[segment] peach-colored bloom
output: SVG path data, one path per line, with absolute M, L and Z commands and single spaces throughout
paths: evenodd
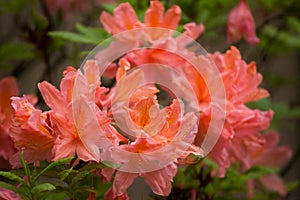
M 260 165 L 274 167 L 280 166 L 286 162 L 291 158 L 292 154 L 290 147 L 286 146 L 282 146 L 278 147 L 277 145 L 279 141 L 279 134 L 275 132 L 269 132 L 261 136 L 266 140 L 264 145 L 258 148 L 258 147 L 249 146 L 249 150 L 250 154 L 253 164 L 253 166 Z M 271 174 L 266 176 L 260 177 L 261 183 L 268 189 L 272 191 L 278 192 L 281 196 L 285 196 L 287 193 L 287 189 L 282 179 L 278 176 L 274 174 Z M 250 188 L 248 194 L 249 198 L 253 196 L 253 190 L 255 182 L 250 180 L 248 184 Z
M 129 100 L 128 114 L 127 123 L 130 133 L 122 132 L 134 141 L 120 146 L 120 148 L 126 151 L 140 154 L 152 152 L 158 150 L 168 144 L 173 143 L 174 147 L 177 151 L 181 151 L 182 157 L 188 156 L 191 152 L 198 156 L 202 153 L 200 148 L 190 145 L 194 148 L 185 149 L 178 143 L 174 142 L 174 138 L 178 136 L 179 128 L 183 129 L 185 133 L 191 134 L 196 131 L 197 123 L 191 116 L 182 118 L 181 113 L 181 102 L 176 99 L 171 104 L 162 109 L 159 108 L 156 94 L 158 90 L 150 85 L 148 86 L 139 87 L 140 82 L 144 79 L 143 73 L 138 69 L 126 76 L 126 68 L 130 67 L 124 58 L 120 62 L 120 67 L 118 73 L 117 83 L 113 102 L 113 106 Z M 156 170 L 152 172 L 136 173 L 117 171 L 114 180 L 112 192 L 114 198 L 121 197 L 125 194 L 127 189 L 132 183 L 135 178 L 141 176 L 151 188 L 153 192 L 160 195 L 167 196 L 171 190 L 171 182 L 177 171 L 177 166 L 172 159 L 165 167 Z M 165 150 L 165 154 L 155 157 L 155 160 L 159 162 L 164 160 L 171 155 Z M 186 136 L 188 139 L 177 138 L 176 141 L 183 142 L 186 140 L 193 140 L 193 136 Z M 127 160 L 121 156 L 113 155 L 118 160 Z M 121 109 L 123 104 L 120 105 Z
M 12 191 L 4 189 L 5 188 L 0 188 L 0 200 L 21 200 L 20 196 L 16 193 Z
M 60 91 L 58 90 L 48 82 L 43 82 L 38 85 L 41 92 L 47 105 L 52 109 L 49 114 L 53 129 L 57 136 L 54 144 L 53 151 L 55 155 L 54 160 L 76 155 L 83 161 L 100 161 L 100 143 L 102 134 L 94 131 L 100 126 L 107 127 L 110 121 L 102 112 L 96 105 L 97 101 L 100 106 L 105 106 L 102 100 L 100 99 L 95 100 L 95 97 L 101 97 L 104 89 L 100 87 L 99 74 L 99 69 L 96 63 L 92 61 L 88 61 L 84 67 L 85 75 L 84 75 L 72 68 L 68 68 L 64 73 L 64 77 L 61 82 Z M 75 98 L 74 98 L 73 93 L 75 89 L 81 95 Z M 78 80 L 77 88 L 74 88 L 74 82 Z M 98 113 L 99 120 L 92 113 Z
M 171 182 L 173 178 L 176 174 L 177 172 L 177 168 L 176 164 L 172 163 L 167 166 L 159 170 L 141 174 L 134 173 L 130 173 L 118 171 L 115 176 L 113 185 L 112 190 L 114 199 L 115 198 L 119 196 L 123 196 L 126 192 L 127 188 L 132 184 L 135 178 L 139 176 L 143 178 L 144 180 L 150 187 L 154 193 L 163 196 L 167 196 L 171 191 Z
M 224 127 L 218 142 L 216 144 L 210 153 L 209 156 L 219 164 L 219 176 L 225 176 L 225 168 L 229 167 L 231 163 L 238 161 L 244 170 L 251 168 L 251 159 L 247 148 L 245 147 L 249 144 L 255 145 L 258 147 L 263 146 L 264 140 L 260 135 L 260 131 L 267 129 L 271 120 L 273 115 L 273 111 L 264 112 L 257 110 L 252 110 L 245 106 L 245 103 L 258 100 L 266 97 L 270 94 L 264 89 L 258 87 L 262 80 L 262 76 L 256 70 L 256 66 L 254 62 L 247 64 L 241 57 L 241 55 L 237 48 L 233 47 L 225 53 L 223 54 L 217 52 L 210 55 L 215 62 L 220 72 L 224 84 L 226 95 L 226 117 Z M 191 81 L 192 85 L 196 92 L 200 105 L 204 103 L 209 103 L 210 100 L 207 89 L 204 84 L 204 81 L 201 81 L 201 76 L 191 70 L 191 72 L 187 71 L 187 75 Z M 197 145 L 201 144 L 206 132 L 212 117 L 209 108 L 200 116 L 199 131 L 195 141 Z M 199 84 L 194 84 L 196 82 Z
M 249 43 L 253 45 L 256 45 L 259 41 L 259 40 L 256 35 L 255 30 L 255 26 L 253 17 L 247 3 L 247 0 L 241 0 L 239 4 L 230 11 L 227 21 L 227 27 L 228 43 L 236 42 L 242 38 L 242 37 Z
M 14 77 L 7 77 L 0 80 L 0 155 L 4 160 L 8 160 L 16 151 L 16 150 L 10 137 L 9 136 L 9 130 L 11 126 L 11 121 L 13 113 L 13 109 L 11 105 L 11 97 L 19 95 L 19 92 L 16 80 Z M 1 169 L 3 164 L 5 163 L 1 163 Z
M 128 3 L 121 3 L 114 11 L 114 15 L 112 16 L 106 12 L 102 12 L 100 16 L 100 20 L 104 27 L 108 32 L 112 34 L 116 34 L 128 30 L 132 30 L 137 28 L 146 27 L 153 27 L 162 28 L 161 30 L 157 29 L 149 30 L 149 34 L 153 40 L 158 39 L 165 35 L 168 31 L 171 31 L 169 36 L 173 35 L 171 30 L 176 30 L 181 17 L 181 9 L 176 5 L 174 5 L 168 10 L 164 13 L 164 8 L 163 4 L 159 1 L 150 1 L 150 6 L 146 12 L 144 19 L 144 23 L 140 22 L 132 6 Z M 184 34 L 195 39 L 203 32 L 204 28 L 203 23 L 198 26 L 194 23 L 191 23 L 184 26 L 186 30 Z
M 211 55 L 212 58 L 221 72 L 223 79 L 224 84 L 227 98 L 234 104 L 246 103 L 251 101 L 255 101 L 269 96 L 269 94 L 266 90 L 258 87 L 262 81 L 262 75 L 257 72 L 255 61 L 248 64 L 243 60 L 239 51 L 236 47 L 232 46 L 229 51 L 228 49 L 225 54 L 220 54 L 222 53 L 217 52 Z
M 51 127 L 48 125 L 49 121 L 49 117 L 48 113 L 42 113 L 42 111 L 37 109 L 28 101 L 26 97 L 21 98 L 17 97 L 12 97 L 12 105 L 15 111 L 12 124 L 10 135 L 13 141 L 15 146 L 19 151 L 10 158 L 10 163 L 15 167 L 21 167 L 19 156 L 20 156 L 20 151 L 24 151 L 23 158 L 29 163 L 45 160 L 51 161 L 53 157 L 52 149 L 54 142 L 55 136 Z

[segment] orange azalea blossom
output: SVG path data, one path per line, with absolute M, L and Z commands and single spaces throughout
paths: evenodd
M 3 188 L 0 188 L 0 200 L 21 200 L 20 195 L 10 190 L 7 190 Z
M 164 14 L 164 8 L 163 4 L 159 1 L 150 1 L 150 8 L 146 11 L 144 19 L 144 23 L 140 22 L 132 6 L 128 3 L 121 3 L 114 11 L 114 16 L 112 16 L 106 12 L 102 12 L 100 16 L 100 20 L 104 27 L 109 33 L 114 34 L 119 33 L 123 31 L 137 29 L 135 28 L 152 27 L 163 28 L 163 30 L 154 29 L 150 31 L 151 38 L 155 40 L 160 38 L 166 34 L 169 35 L 173 33 L 171 32 L 168 33 L 168 30 L 176 30 L 181 17 L 181 9 L 176 5 L 173 6 L 168 10 Z M 190 23 L 183 26 L 186 30 L 185 34 L 195 39 L 197 37 L 205 30 L 203 24 L 197 25 L 194 23 Z
M 11 105 L 11 97 L 19 95 L 19 92 L 16 80 L 14 77 L 7 77 L 0 80 L 0 153 L 1 163 L 0 167 L 1 169 L 10 167 L 7 161 L 16 151 L 16 150 L 12 141 L 10 137 L 9 136 L 9 130 L 11 126 L 11 120 L 13 113 L 13 109 Z
M 15 146 L 19 151 L 10 158 L 10 163 L 15 167 L 22 167 L 19 157 L 20 157 L 20 151 L 24 152 L 23 156 L 26 161 L 30 163 L 46 160 L 51 161 L 53 157 L 52 153 L 52 149 L 54 144 L 55 136 L 53 133 L 52 128 L 48 125 L 49 121 L 49 116 L 47 112 L 43 113 L 41 110 L 37 109 L 28 101 L 26 97 L 21 98 L 17 97 L 12 97 L 12 105 L 15 110 L 15 114 L 12 120 L 12 126 L 10 134 Z
M 263 145 L 265 141 L 259 132 L 268 128 L 273 115 L 273 111 L 264 112 L 259 110 L 252 110 L 243 104 L 266 97 L 270 94 L 265 89 L 259 88 L 259 85 L 262 81 L 262 76 L 256 70 L 256 65 L 253 61 L 249 64 L 242 60 L 240 52 L 235 47 L 231 47 L 224 55 L 218 52 L 209 55 L 215 62 L 220 71 L 223 81 L 226 93 L 226 110 L 227 108 L 225 123 L 220 138 L 208 156 L 219 164 L 219 176 L 223 177 L 225 174 L 225 169 L 230 166 L 230 164 L 237 161 L 241 163 L 242 170 L 248 170 L 251 166 L 251 158 L 248 151 L 248 149 L 244 147 L 248 144 L 259 147 Z M 199 132 L 195 141 L 198 146 L 202 142 L 211 119 L 210 108 L 200 116 Z M 201 94 L 206 94 L 205 90 L 207 90 L 200 85 L 196 85 L 196 91 L 202 91 Z M 206 101 L 210 99 L 203 97 L 201 101 Z M 190 73 L 190 77 L 195 77 L 194 73 Z
M 253 45 L 256 45 L 259 41 L 259 40 L 256 35 L 255 31 L 255 27 L 254 20 L 252 16 L 251 12 L 247 3 L 247 0 L 241 0 L 239 4 L 235 7 L 233 8 L 229 14 L 227 21 L 227 29 L 228 43 L 236 42 L 242 38 L 242 37 L 249 43 Z
M 52 109 L 49 115 L 53 129 L 57 136 L 55 142 L 53 149 L 54 156 L 53 160 L 56 160 L 67 157 L 77 155 L 80 160 L 87 161 L 100 161 L 100 156 L 101 140 L 102 134 L 110 138 L 121 138 L 112 135 L 116 134 L 110 126 L 110 119 L 106 117 L 106 113 L 101 111 L 100 107 L 106 107 L 106 99 L 97 99 L 100 97 L 104 97 L 107 89 L 103 87 L 100 87 L 99 74 L 99 69 L 94 61 L 88 61 L 84 67 L 85 75 L 73 68 L 67 68 L 64 74 L 60 87 L 60 91 L 50 84 L 45 82 L 39 84 L 39 88 L 47 105 Z M 73 93 L 75 89 L 82 95 L 74 99 Z M 105 133 L 94 132 L 101 127 L 106 130 Z M 76 81 L 80 82 L 80 87 L 74 89 L 74 82 Z M 90 113 L 97 113 L 97 118 Z M 97 104 L 99 107 L 93 105 Z
M 252 162 L 253 166 L 261 165 L 265 166 L 276 167 L 281 165 L 288 161 L 291 158 L 292 154 L 291 148 L 287 146 L 282 146 L 276 147 L 279 142 L 279 134 L 275 132 L 268 132 L 262 136 L 266 141 L 264 145 L 258 148 L 248 144 L 247 148 L 249 149 L 250 155 Z M 287 193 L 287 189 L 282 179 L 278 175 L 273 174 L 261 177 L 260 178 L 260 182 L 268 189 L 272 191 L 278 192 L 281 196 L 285 196 Z M 250 180 L 248 183 L 249 190 L 248 195 L 250 198 L 253 197 L 253 191 L 255 184 L 254 180 Z
M 122 132 L 122 134 L 132 139 L 133 143 L 120 145 L 120 148 L 129 152 L 140 153 L 151 152 L 159 149 L 172 142 L 173 139 L 177 134 L 180 128 L 184 129 L 187 133 L 192 133 L 192 129 L 196 129 L 196 123 L 190 123 L 186 122 L 193 119 L 185 117 L 181 119 L 181 102 L 176 99 L 168 106 L 161 110 L 159 107 L 156 94 L 159 90 L 152 86 L 146 86 L 136 89 L 140 82 L 144 79 L 142 71 L 136 70 L 128 75 L 125 75 L 126 69 L 130 69 L 129 64 L 124 57 L 119 63 L 120 67 L 117 76 L 117 82 L 115 95 L 112 102 L 113 105 L 125 101 L 129 98 L 129 117 L 126 124 L 128 125 L 130 133 Z M 164 167 L 153 172 L 137 173 L 133 173 L 118 171 L 116 173 L 112 189 L 107 195 L 114 198 L 123 197 L 126 193 L 127 188 L 132 184 L 134 179 L 140 175 L 151 188 L 153 192 L 159 195 L 167 196 L 171 190 L 171 182 L 177 171 L 176 163 L 172 162 Z M 191 153 L 197 155 L 201 155 L 201 151 L 199 147 L 193 146 L 187 150 L 183 148 L 182 153 L 182 157 L 185 157 Z M 166 159 L 166 155 L 156 158 L 158 161 Z M 115 154 L 116 160 L 126 160 L 126 158 L 119 157 Z M 174 146 L 179 150 L 180 150 L 181 146 Z
M 9 170 L 11 167 L 8 161 L 17 151 L 11 137 L 12 120 L 14 119 L 14 109 L 12 105 L 11 105 L 13 96 L 18 96 L 19 92 L 17 82 L 15 78 L 13 77 L 6 77 L 1 80 L 0 81 L 0 157 L 1 163 L 0 168 L 3 169 Z M 33 95 L 26 95 L 26 97 L 31 103 L 35 104 L 37 100 L 37 98 Z

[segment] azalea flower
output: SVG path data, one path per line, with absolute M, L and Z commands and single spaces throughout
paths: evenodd
M 23 151 L 23 159 L 30 163 L 46 160 L 51 161 L 53 157 L 52 150 L 54 143 L 55 136 L 52 129 L 49 125 L 49 117 L 48 112 L 44 113 L 40 110 L 35 108 L 28 100 L 26 97 L 12 97 L 12 105 L 15 111 L 14 116 L 12 120 L 12 125 L 10 135 L 13 141 L 15 146 L 18 150 L 10 159 L 10 163 L 15 167 L 21 167 L 22 165 L 20 159 L 20 152 Z
M 256 35 L 255 31 L 255 27 L 254 20 L 246 0 L 240 0 L 240 3 L 230 11 L 227 21 L 227 29 L 228 43 L 236 42 L 242 38 L 242 37 L 249 43 L 253 45 L 254 45 L 258 44 L 259 40 Z
M 159 1 L 150 1 L 150 8 L 146 11 L 144 19 L 144 23 L 140 22 L 132 6 L 128 3 L 121 3 L 114 11 L 114 16 L 111 15 L 106 12 L 102 12 L 100 16 L 100 21 L 108 32 L 114 35 L 123 31 L 137 29 L 135 28 L 151 27 L 162 28 L 160 29 L 149 29 L 149 34 L 153 40 L 166 37 L 165 35 L 172 36 L 172 30 L 176 30 L 181 17 L 181 9 L 176 5 L 173 6 L 168 10 L 164 13 L 164 8 L 163 4 Z M 191 23 L 184 26 L 186 30 L 185 34 L 193 38 L 198 37 L 204 30 L 203 24 L 198 25 L 198 27 L 195 23 Z
M 218 176 L 223 177 L 225 174 L 225 169 L 235 162 L 240 162 L 243 170 L 249 169 L 251 166 L 251 159 L 248 150 L 246 147 L 250 142 L 253 146 L 261 147 L 265 142 L 260 133 L 262 131 L 268 128 L 273 115 L 272 111 L 263 112 L 259 110 L 252 110 L 245 105 L 245 103 L 258 100 L 266 97 L 270 94 L 265 89 L 259 88 L 259 85 L 262 81 L 262 76 L 256 70 L 256 64 L 252 61 L 249 65 L 243 60 L 239 51 L 234 47 L 232 47 L 223 54 L 219 52 L 210 55 L 216 64 L 219 70 L 223 81 L 226 94 L 226 117 L 224 123 L 224 127 L 218 141 L 209 154 L 209 157 L 215 161 L 219 166 Z M 196 92 L 200 104 L 209 103 L 210 98 L 202 77 L 193 71 L 186 73 L 191 81 L 192 79 L 192 85 L 197 93 Z M 200 117 L 199 131 L 194 144 L 200 145 L 203 141 L 212 118 L 210 108 L 206 106 L 206 108 Z
M 4 189 L 5 188 L 0 188 L 0 199 L 3 200 L 21 200 L 20 196 L 16 193 L 12 191 Z
M 49 112 L 51 124 L 56 137 L 53 149 L 54 156 L 53 160 L 56 160 L 76 155 L 83 161 L 100 161 L 100 151 L 102 139 L 106 134 L 103 132 L 97 132 L 100 126 L 108 129 L 110 120 L 107 118 L 105 113 L 100 110 L 100 108 L 96 106 L 97 102 L 100 107 L 106 107 L 104 100 L 99 99 L 95 100 L 95 97 L 102 97 L 107 90 L 104 88 L 100 87 L 99 74 L 99 69 L 96 63 L 92 61 L 88 61 L 84 67 L 85 72 L 84 76 L 81 72 L 69 67 L 64 73 L 64 77 L 61 82 L 60 87 L 60 91 L 58 90 L 48 82 L 43 82 L 38 85 L 46 104 L 52 109 Z M 74 96 L 75 89 L 80 96 Z M 80 83 L 75 87 L 75 81 Z
M 182 102 L 175 100 L 168 106 L 163 109 L 159 109 L 156 93 L 159 92 L 156 88 L 150 85 L 148 86 L 139 87 L 145 79 L 143 73 L 138 69 L 126 76 L 126 70 L 130 69 L 129 63 L 123 57 L 119 62 L 120 67 L 117 74 L 117 83 L 114 96 L 112 103 L 113 107 L 112 111 L 117 125 L 121 128 L 120 132 L 134 142 L 119 145 L 120 150 L 112 150 L 112 156 L 117 163 L 130 167 L 134 170 L 134 163 L 146 163 L 151 170 L 151 163 L 155 158 L 155 164 L 160 163 L 164 163 L 161 167 L 153 171 L 147 172 L 128 172 L 118 169 L 115 174 L 112 190 L 107 193 L 107 197 L 118 198 L 126 197 L 126 191 L 136 177 L 142 177 L 151 188 L 153 192 L 159 195 L 167 196 L 171 190 L 171 182 L 177 171 L 177 167 L 175 158 L 165 163 L 165 160 L 168 160 L 174 150 L 178 151 L 181 156 L 185 157 L 192 153 L 196 155 L 202 155 L 200 148 L 186 148 L 185 142 L 192 142 L 195 136 L 192 136 L 196 131 L 197 123 L 195 116 L 187 115 L 182 118 L 181 113 Z M 165 155 L 157 154 L 150 154 L 153 152 L 158 151 L 168 144 L 173 146 L 163 150 Z M 118 122 L 118 118 L 124 121 L 125 130 Z M 190 136 L 182 136 L 182 133 L 188 133 Z M 124 150 L 128 152 L 126 155 L 123 155 Z M 128 107 L 125 106 L 128 100 Z M 125 168 L 122 165 L 121 169 Z
M 15 150 L 13 142 L 9 136 L 9 130 L 11 126 L 11 121 L 13 114 L 14 111 L 11 105 L 11 97 L 19 95 L 19 92 L 16 80 L 14 77 L 7 77 L 0 80 L 0 158 L 4 159 L 1 162 L 1 168 L 9 168 L 9 163 L 8 165 L 7 160 L 17 151 Z
M 271 167 L 276 167 L 281 166 L 285 163 L 291 158 L 292 154 L 291 148 L 287 146 L 277 146 L 279 139 L 279 134 L 273 131 L 267 133 L 261 136 L 266 140 L 264 145 L 259 148 L 254 148 L 250 144 L 249 150 L 251 157 L 253 166 L 259 166 L 259 165 Z M 272 191 L 278 192 L 281 196 L 285 196 L 287 193 L 287 189 L 282 179 L 278 175 L 274 174 L 263 176 L 258 179 L 266 188 Z M 248 183 L 249 191 L 247 196 L 252 197 L 253 195 L 253 191 L 255 183 L 252 179 Z

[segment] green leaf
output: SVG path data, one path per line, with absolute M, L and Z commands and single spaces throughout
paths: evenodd
M 266 111 L 272 108 L 272 103 L 270 98 L 265 98 L 252 102 L 247 103 L 247 106 L 253 109 L 259 109 L 265 111 Z
M 29 168 L 29 167 L 26 161 L 24 160 L 23 155 L 24 152 L 22 150 L 20 153 L 20 160 L 22 164 L 23 168 L 28 179 L 29 185 L 30 187 L 32 184 L 31 174 Z
M 79 23 L 77 23 L 76 26 L 77 31 L 84 35 L 88 38 L 94 41 L 96 42 L 94 43 L 99 43 L 103 40 L 109 37 L 109 35 L 106 31 L 105 29 L 97 28 L 88 27 L 83 25 Z
M 79 181 L 83 179 L 88 175 L 94 170 L 96 169 L 107 168 L 107 166 L 106 166 L 101 163 L 90 163 L 86 165 L 78 170 L 76 175 L 72 180 L 72 184 L 76 184 Z
M 62 192 L 59 192 L 57 193 L 52 192 L 48 194 L 42 199 L 45 200 L 63 200 L 68 199 L 66 193 Z
M 47 171 L 56 166 L 63 165 L 67 164 L 69 162 L 73 159 L 75 158 L 73 157 L 68 157 L 70 158 L 66 158 L 58 160 L 50 164 L 45 168 L 35 177 L 35 181 L 42 175 Z
M 22 182 L 23 184 L 27 184 L 26 183 L 23 179 L 16 175 L 10 172 L 8 172 L 0 171 L 0 176 L 2 176 L 12 181 L 17 181 L 18 183 Z
M 287 183 L 286 187 L 287 185 L 287 191 L 290 192 L 297 188 L 299 186 L 300 180 L 297 180 Z
M 85 185 L 86 186 L 81 186 L 76 188 L 75 191 L 75 193 L 90 192 L 95 192 L 95 188 L 94 190 L 93 187 Z
M 60 183 L 66 179 L 71 173 L 76 172 L 76 171 L 71 168 L 69 169 L 64 170 L 58 174 L 60 178 L 59 177 L 59 181 L 56 185 L 60 184 Z
M 23 9 L 28 6 L 32 6 L 34 0 L 10 0 L 12 1 L 1 0 L 0 3 L 0 12 L 12 12 L 17 13 L 19 12 Z
M 56 188 L 55 186 L 49 183 L 44 183 L 40 184 L 32 188 L 31 192 L 36 195 L 37 194 L 41 193 L 42 192 L 55 190 Z
M 246 172 L 245 174 L 247 178 L 247 180 L 250 179 L 256 179 L 262 176 L 264 176 L 276 173 L 278 170 L 277 168 L 273 168 L 264 166 L 255 166 L 253 167 Z
M 103 10 L 111 14 L 113 14 L 113 12 L 116 7 L 116 5 L 104 3 L 102 4 L 101 4 L 103 8 Z
M 36 9 L 31 9 L 31 16 L 34 21 L 35 28 L 38 30 L 44 30 L 48 27 L 49 23 L 47 19 L 39 13 L 38 13 Z
M 9 42 L 1 44 L 0 47 L 0 62 L 2 62 L 14 60 L 29 60 L 33 58 L 34 58 L 35 54 L 34 53 L 34 49 L 32 45 L 28 43 L 17 42 L 13 41 L 14 42 Z
M 14 192 L 18 192 L 18 190 L 15 185 L 10 184 L 2 181 L 0 181 L 0 188 L 2 188 L 13 191 Z
M 288 18 L 286 19 L 289 26 L 292 31 L 293 29 L 296 33 L 300 34 L 300 22 L 299 18 L 291 16 L 290 17 L 286 17 Z
M 49 36 L 54 37 L 55 37 L 71 41 L 72 42 L 80 43 L 91 44 L 98 44 L 98 41 L 95 41 L 95 40 L 83 35 L 71 32 L 65 31 L 56 31 L 52 32 L 49 32 Z

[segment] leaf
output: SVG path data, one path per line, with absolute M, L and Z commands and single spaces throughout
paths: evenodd
M 18 190 L 15 185 L 10 184 L 2 181 L 0 181 L 0 188 L 4 188 L 5 189 L 10 190 L 17 193 L 18 191 Z
M 3 62 L 15 60 L 29 60 L 33 58 L 34 58 L 35 54 L 34 53 L 34 49 L 32 45 L 28 43 L 20 42 L 12 41 L 14 42 L 9 42 L 1 44 L 0 47 L 0 61 Z
M 0 176 L 2 176 L 8 179 L 13 181 L 17 181 L 18 183 L 22 182 L 23 184 L 27 184 L 26 183 L 23 179 L 16 175 L 10 172 L 8 172 L 0 171 Z
M 107 13 L 113 14 L 114 9 L 116 8 L 116 5 L 109 4 L 105 3 L 103 3 L 102 6 L 104 11 L 109 12 Z
M 287 185 L 287 191 L 290 192 L 297 188 L 299 186 L 300 180 L 294 180 L 296 181 L 292 181 L 288 183 L 287 183 L 286 187 Z
M 38 194 L 42 192 L 55 190 L 56 188 L 55 186 L 49 183 L 43 183 L 41 184 L 40 184 L 32 188 L 31 192 L 34 194 Z
M 94 190 L 93 187 L 89 186 L 85 186 L 87 185 L 78 187 L 75 189 L 75 193 L 90 192 L 95 192 L 95 188 Z
M 56 166 L 63 165 L 64 165 L 69 162 L 73 159 L 75 158 L 73 157 L 68 157 L 70 158 L 66 158 L 58 160 L 50 164 L 45 168 L 35 177 L 35 182 L 38 178 L 39 177 L 47 171 Z
M 21 11 L 23 9 L 28 6 L 32 6 L 34 0 L 14 0 L 10 1 L 2 0 L 0 2 L 0 12 L 13 12 L 17 13 Z
M 270 108 L 271 110 L 272 104 L 271 99 L 269 98 L 265 98 L 252 102 L 247 103 L 247 106 L 253 109 L 259 109 L 265 111 L 269 110 Z
M 66 179 L 72 172 L 77 172 L 75 171 L 71 168 L 69 169 L 64 170 L 58 174 L 60 178 L 59 177 L 59 181 L 56 185 L 60 184 L 60 183 Z
M 246 172 L 245 171 L 245 175 L 247 179 L 247 180 L 252 179 L 256 179 L 262 176 L 264 176 L 276 173 L 278 170 L 277 168 L 273 168 L 264 166 L 255 166 L 253 167 Z
M 76 26 L 77 31 L 84 35 L 88 38 L 95 41 L 96 43 L 100 43 L 103 40 L 109 37 L 109 35 L 106 31 L 105 29 L 99 28 L 94 28 L 85 26 L 79 23 L 77 23 Z
M 76 33 L 65 31 L 52 31 L 54 32 L 49 32 L 49 36 L 54 37 L 55 37 L 67 40 L 78 43 L 93 44 L 98 44 L 98 41 L 96 41 L 93 39 L 89 38 L 86 36 Z
M 292 31 L 293 29 L 296 33 L 300 34 L 300 22 L 299 18 L 298 18 L 291 16 L 290 17 L 286 17 L 288 18 L 286 19 L 289 26 Z
M 42 30 L 41 31 L 46 29 L 49 24 L 49 23 L 45 17 L 38 13 L 36 9 L 31 9 L 31 13 L 30 11 L 31 16 L 34 21 L 35 28 L 38 30 Z
M 23 168 L 28 179 L 29 185 L 30 187 L 32 184 L 31 174 L 29 168 L 29 167 L 27 163 L 23 158 L 23 153 L 25 152 L 21 151 L 20 154 L 20 160 L 22 164 Z
M 66 193 L 62 192 L 56 193 L 52 192 L 48 194 L 42 199 L 47 200 L 63 200 L 68 199 Z

